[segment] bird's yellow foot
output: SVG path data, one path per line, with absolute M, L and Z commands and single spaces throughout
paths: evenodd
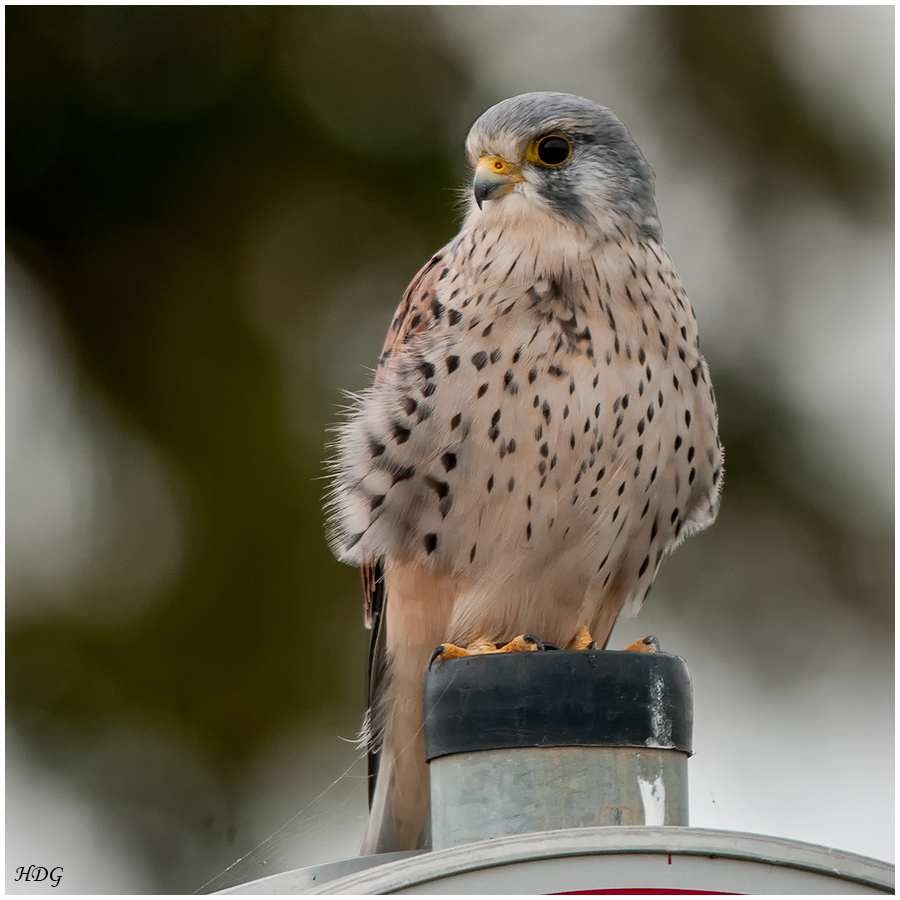
M 467 648 L 449 643 L 445 643 L 440 645 L 434 650 L 430 659 L 429 666 L 437 660 L 444 660 L 471 655 Z
M 532 635 L 520 635 L 501 647 L 485 638 L 479 638 L 463 647 L 450 643 L 445 643 L 438 646 L 433 653 L 429 665 L 438 660 L 444 660 L 473 655 L 479 655 L 502 652 L 511 652 L 541 650 L 545 649 L 544 644 Z
M 634 642 L 623 649 L 624 651 L 643 652 L 660 652 L 660 645 L 658 639 L 654 636 L 648 636 Z
M 495 652 L 510 652 L 527 651 L 544 650 L 545 646 L 541 641 L 532 635 L 527 635 L 523 634 L 518 636 Z
M 660 647 L 658 639 L 654 636 L 647 636 L 636 641 L 623 649 L 624 651 L 635 652 L 660 652 Z M 582 626 L 577 631 L 572 644 L 572 650 L 592 650 L 597 649 L 596 643 L 592 638 L 588 629 Z
M 587 628 L 582 626 L 578 628 L 572 644 L 572 650 L 593 650 L 597 648 L 596 644 Z

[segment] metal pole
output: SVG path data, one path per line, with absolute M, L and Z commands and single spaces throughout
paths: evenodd
M 433 850 L 471 842 L 552 829 L 613 825 L 688 825 L 687 759 L 691 751 L 692 703 L 690 676 L 683 659 L 666 654 L 613 651 L 553 651 L 465 657 L 435 664 L 427 676 L 425 691 L 425 743 L 430 764 Z

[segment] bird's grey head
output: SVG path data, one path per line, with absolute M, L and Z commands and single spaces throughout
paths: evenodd
M 612 111 L 585 98 L 563 93 L 537 92 L 519 95 L 490 107 L 472 126 L 466 142 L 467 157 L 475 170 L 474 201 L 489 216 L 500 216 L 501 207 L 505 207 L 502 218 L 521 217 L 536 206 L 548 215 L 575 225 L 588 234 L 607 233 L 617 227 L 636 229 L 642 234 L 658 238 L 661 232 L 654 196 L 654 175 L 630 135 Z

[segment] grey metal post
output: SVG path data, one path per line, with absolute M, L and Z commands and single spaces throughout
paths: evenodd
M 271 876 L 223 892 L 243 894 L 376 894 L 415 893 L 466 894 L 643 893 L 837 894 L 894 892 L 894 866 L 834 849 L 759 835 L 679 827 L 687 824 L 686 760 L 691 750 L 692 707 L 690 677 L 683 660 L 663 654 L 553 651 L 472 657 L 435 664 L 425 685 L 425 743 L 431 768 L 434 852 L 411 851 L 348 859 Z
M 610 825 L 688 825 L 687 759 L 691 752 L 692 700 L 690 677 L 684 660 L 667 654 L 612 651 L 551 651 L 474 656 L 436 663 L 427 676 L 425 691 L 425 742 L 430 764 L 433 850 L 478 841 L 545 830 Z

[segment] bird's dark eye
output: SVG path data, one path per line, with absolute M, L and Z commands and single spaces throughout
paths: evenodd
M 539 161 L 545 165 L 553 167 L 561 165 L 569 159 L 572 150 L 570 140 L 560 135 L 548 135 L 538 141 L 536 147 L 536 154 Z

